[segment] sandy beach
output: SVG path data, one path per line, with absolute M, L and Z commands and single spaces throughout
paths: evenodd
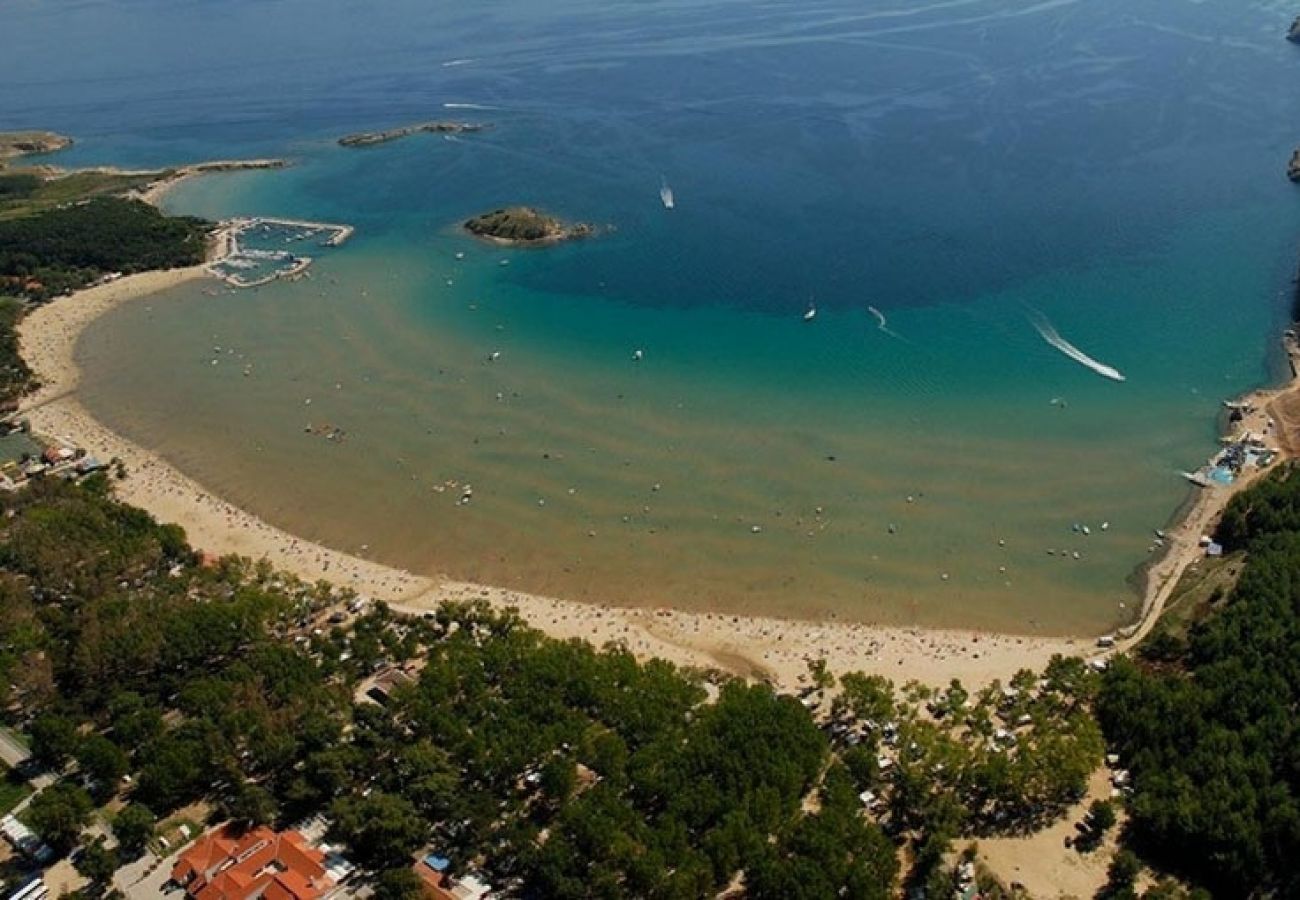
M 825 659 L 832 672 L 862 671 L 884 675 L 900 683 L 912 680 L 938 685 L 957 677 L 969 687 L 1007 678 L 1021 668 L 1041 668 L 1053 654 L 1100 655 L 1091 638 L 1051 638 L 884 626 L 830 620 L 817 622 L 635 608 L 577 603 L 399 570 L 302 540 L 220 499 L 152 452 L 107 429 L 79 404 L 76 392 L 80 375 L 73 354 L 84 327 L 116 306 L 188 281 L 212 277 L 203 265 L 190 268 L 129 276 L 61 298 L 32 312 L 18 326 L 22 351 L 42 385 L 22 406 L 36 432 L 73 442 L 104 460 L 121 458 L 129 476 L 117 484 L 118 495 L 161 519 L 183 525 L 193 546 L 208 552 L 264 559 L 307 580 L 326 579 L 411 613 L 429 611 L 445 600 L 480 598 L 502 607 L 516 607 L 531 624 L 556 637 L 620 643 L 638 655 L 769 679 L 784 687 L 798 686 L 810 659 Z M 1165 554 L 1148 569 L 1142 617 L 1126 631 L 1119 649 L 1131 646 L 1147 633 L 1185 568 L 1203 553 L 1198 544 L 1231 496 L 1260 475 L 1250 471 L 1232 486 L 1203 489 L 1183 521 L 1169 532 Z M 1247 398 L 1256 409 L 1237 428 L 1276 439 L 1285 458 L 1300 441 L 1270 429 L 1270 417 L 1282 423 L 1299 418 L 1281 406 L 1296 394 L 1294 379 L 1282 387 L 1254 392 Z M 213 168 L 195 165 L 152 187 L 147 198 L 155 203 L 180 180 Z M 222 231 L 213 240 L 210 262 L 228 251 L 229 241 Z
M 1289 332 L 1284 345 L 1291 374 L 1280 386 L 1255 390 L 1239 399 L 1251 408 L 1232 429 L 1232 435 L 1251 434 L 1260 437 L 1278 451 L 1277 458 L 1268 469 L 1244 470 L 1231 486 L 1203 488 L 1186 513 L 1166 534 L 1166 553 L 1146 571 L 1144 598 L 1139 618 L 1123 631 L 1123 639 L 1117 643 L 1117 651 L 1135 647 L 1153 628 L 1187 567 L 1205 555 L 1200 543 L 1202 536 L 1211 534 L 1222 512 L 1232 497 L 1284 462 L 1294 458 L 1300 448 L 1300 380 L 1296 376 L 1300 363 L 1300 347 Z
M 77 444 L 103 460 L 122 459 L 129 477 L 117 483 L 118 495 L 164 521 L 182 524 L 194 546 L 208 552 L 264 559 L 307 580 L 326 579 L 409 612 L 429 611 L 445 599 L 483 598 L 499 606 L 514 606 L 533 625 L 556 637 L 620 643 L 639 655 L 770 679 L 787 688 L 797 686 L 809 659 L 824 658 L 833 672 L 864 671 L 885 675 L 900 683 L 912 680 L 941 685 L 956 677 L 968 685 L 982 685 L 1026 667 L 1041 667 L 1055 653 L 1087 653 L 1092 641 L 904 628 L 884 628 L 855 623 L 794 621 L 581 604 L 400 571 L 297 538 L 222 500 L 145 448 L 124 439 L 93 418 L 78 402 L 76 392 L 80 374 L 73 358 L 77 340 L 87 324 L 119 305 L 192 280 L 211 278 L 203 266 L 129 276 L 61 298 L 30 313 L 18 327 L 22 351 L 42 385 L 21 407 L 36 432 Z M 212 252 L 215 259 L 223 251 L 224 241 L 219 235 Z

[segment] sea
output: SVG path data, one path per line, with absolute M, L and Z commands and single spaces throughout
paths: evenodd
M 6 0 L 1 38 L 0 129 L 49 128 L 77 138 L 50 163 L 150 167 L 221 158 L 285 156 L 291 168 L 192 179 L 167 196 L 167 211 L 208 217 L 269 216 L 353 224 L 356 236 L 339 249 L 293 244 L 315 259 L 308 279 L 237 291 L 203 281 L 126 305 L 90 327 L 78 348 L 85 406 L 114 429 L 157 451 L 208 488 L 295 534 L 398 567 L 594 603 L 1058 635 L 1099 634 L 1133 618 L 1154 538 L 1196 491 L 1181 476 L 1215 451 L 1224 400 L 1278 377 L 1277 337 L 1290 317 L 1300 198 L 1283 173 L 1300 136 L 1300 48 L 1282 39 L 1297 8 L 1279 0 L 511 0 L 483 3 L 323 0 Z M 457 226 L 471 215 L 517 203 L 597 226 L 595 237 L 540 249 L 504 248 L 471 240 Z M 490 124 L 478 134 L 423 134 L 365 149 L 339 147 L 340 135 L 438 119 Z

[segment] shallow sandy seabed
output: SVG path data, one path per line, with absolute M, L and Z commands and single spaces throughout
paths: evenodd
M 19 325 L 22 353 L 43 385 L 22 404 L 35 432 L 70 441 L 105 460 L 121 458 L 129 475 L 117 485 L 118 496 L 151 512 L 158 520 L 182 524 L 194 547 L 217 554 L 234 553 L 268 561 L 309 581 L 325 579 L 410 612 L 428 611 L 447 599 L 484 599 L 499 607 L 515 606 L 527 621 L 554 637 L 621 643 L 641 658 L 659 657 L 684 665 L 715 667 L 747 676 L 766 677 L 786 688 L 797 686 L 810 659 L 823 658 L 833 672 L 860 671 L 884 675 L 899 683 L 914 680 L 938 686 L 956 678 L 973 687 L 1008 678 L 1021 668 L 1039 669 L 1055 654 L 1095 654 L 1089 639 L 1049 638 L 898 627 L 829 621 L 814 622 L 583 604 L 398 570 L 297 538 L 222 500 L 148 450 L 109 430 L 82 407 L 75 396 L 80 374 L 73 357 L 78 337 L 89 323 L 120 304 L 193 280 L 211 277 L 202 265 L 189 268 L 130 276 L 56 300 L 32 312 Z M 1253 479 L 1243 477 L 1232 489 L 1205 489 L 1181 524 L 1169 533 L 1169 551 L 1148 570 L 1144 614 L 1127 647 L 1147 632 L 1185 567 L 1201 555 L 1197 542 L 1231 495 Z M 1251 395 L 1258 409 L 1242 427 L 1265 433 L 1269 414 L 1293 392 L 1295 384 Z M 221 234 L 214 241 L 214 256 L 219 257 L 228 243 Z M 157 203 L 164 190 L 154 190 L 148 198 Z M 1290 451 L 1290 442 L 1282 435 L 1282 450 Z

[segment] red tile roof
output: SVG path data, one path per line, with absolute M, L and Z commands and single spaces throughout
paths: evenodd
M 276 832 L 264 826 L 242 833 L 229 824 L 203 836 L 179 858 L 172 870 L 172 880 L 184 887 L 188 896 L 194 900 L 316 900 L 334 886 L 323 865 L 324 854 L 308 845 L 298 832 Z

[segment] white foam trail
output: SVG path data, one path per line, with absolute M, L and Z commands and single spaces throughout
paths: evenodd
M 474 58 L 461 58 L 459 59 L 455 59 L 443 62 L 441 67 L 455 67 L 470 64 L 476 61 Z
M 441 105 L 447 109 L 460 109 L 488 111 L 501 109 L 499 107 L 483 104 L 469 103 L 445 102 Z
M 1045 317 L 1031 317 L 1030 321 L 1043 339 L 1050 345 L 1068 357 L 1107 378 L 1123 383 L 1127 378 L 1116 369 L 1093 358 L 1063 338 Z
M 880 310 L 873 306 L 868 306 L 867 309 L 877 321 L 879 330 L 891 336 L 902 340 L 901 336 L 888 327 L 886 317 Z

